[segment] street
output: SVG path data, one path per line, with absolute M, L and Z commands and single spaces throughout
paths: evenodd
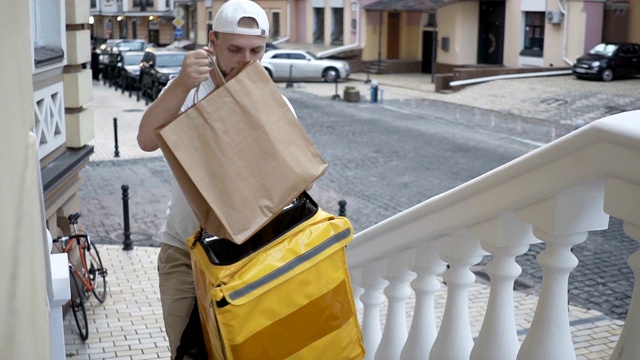
M 364 103 L 354 104 L 337 101 L 291 89 L 281 89 L 293 105 L 301 122 L 329 165 L 326 175 L 317 181 L 311 193 L 324 210 L 338 213 L 338 201 L 347 200 L 346 212 L 357 233 L 395 214 L 485 173 L 569 132 L 570 128 L 531 119 L 436 101 L 387 101 L 382 105 Z M 158 234 L 170 195 L 170 170 L 160 156 L 146 158 L 94 161 L 82 172 L 85 182 L 81 190 L 85 226 L 99 242 L 115 244 L 123 241 L 122 199 L 121 184 L 130 186 L 129 202 L 132 238 L 135 246 L 159 246 Z M 624 319 L 633 287 L 633 275 L 626 264 L 626 257 L 637 249 L 637 244 L 622 233 L 619 220 L 612 219 L 610 229 L 590 234 L 587 240 L 573 249 L 581 263 L 572 274 L 569 293 L 571 303 L 601 311 L 612 318 Z M 538 243 L 517 260 L 524 270 L 516 286 L 521 290 L 536 292 L 539 288 L 541 275 L 535 257 L 545 246 Z M 121 141 L 133 143 L 141 112 L 135 112 L 136 116 L 121 119 Z M 120 93 L 108 92 L 109 96 L 130 100 Z M 131 115 L 131 102 L 122 109 Z M 480 280 L 485 282 L 482 269 L 478 267 Z

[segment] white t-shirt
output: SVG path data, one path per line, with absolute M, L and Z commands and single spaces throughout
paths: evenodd
M 199 223 L 177 181 L 172 174 L 172 197 L 168 205 L 166 213 L 166 220 L 161 230 L 161 239 L 164 243 L 184 249 L 188 251 L 186 239 L 194 234 L 199 228 Z M 214 90 L 215 85 L 210 78 L 191 91 L 181 109 L 181 113 L 185 111 Z M 283 98 L 295 116 L 295 111 L 287 98 L 283 96 Z M 163 93 L 170 83 L 162 89 Z

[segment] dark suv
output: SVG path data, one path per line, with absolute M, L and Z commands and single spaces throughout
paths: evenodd
M 149 48 L 145 52 L 140 65 L 140 83 L 142 95 L 151 100 L 155 100 L 164 86 L 172 79 L 176 77 L 180 71 L 186 51 L 176 50 L 171 51 L 153 48 Z

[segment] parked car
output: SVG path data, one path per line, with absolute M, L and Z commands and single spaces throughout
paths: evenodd
M 179 74 L 186 51 L 178 50 L 165 50 L 153 48 L 148 48 L 144 54 L 140 66 L 140 83 L 142 95 L 147 97 L 152 100 L 156 99 L 162 89 L 168 82 Z
M 349 65 L 346 61 L 329 59 L 320 59 L 308 51 L 300 50 L 290 50 L 279 49 L 266 52 L 261 62 L 264 68 L 274 81 L 288 80 L 291 75 L 291 80 L 323 80 L 327 82 L 333 82 L 339 79 L 345 79 L 349 77 L 350 73 L 350 69 Z
M 100 53 L 100 63 L 104 65 L 104 64 L 115 63 L 117 62 L 117 57 L 121 52 L 132 51 L 145 51 L 147 44 L 145 40 L 131 39 L 109 39 L 103 44 L 99 47 Z
M 118 81 L 118 70 L 117 65 L 121 60 L 122 54 L 128 51 L 144 51 L 147 45 L 146 40 L 128 39 L 109 39 L 99 47 L 100 56 L 99 54 L 99 67 L 105 83 L 108 81 L 111 83 Z
M 578 58 L 572 68 L 572 73 L 578 78 L 598 78 L 604 81 L 609 81 L 619 77 L 629 77 L 640 73 L 640 44 L 632 43 L 611 43 L 601 43 L 592 48 L 588 53 Z
M 139 82 L 140 66 L 145 52 L 139 51 L 128 51 L 123 53 L 122 53 L 117 65 L 117 85 L 125 89 L 130 89 L 128 88 L 137 89 L 139 86 Z

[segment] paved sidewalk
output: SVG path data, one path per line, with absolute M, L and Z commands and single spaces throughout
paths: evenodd
M 68 359 L 132 359 L 169 358 L 163 327 L 157 285 L 156 261 L 158 240 L 157 233 L 163 220 L 165 207 L 170 195 L 170 180 L 160 152 L 146 153 L 139 149 L 135 138 L 139 122 L 145 107 L 144 101 L 136 102 L 134 94 L 131 98 L 101 84 L 93 83 L 93 101 L 87 106 L 94 109 L 95 138 L 91 143 L 96 148 L 88 167 L 112 184 L 86 182 L 79 193 L 91 193 L 92 202 L 83 201 L 84 212 L 100 215 L 83 217 L 85 227 L 102 243 L 99 248 L 108 271 L 109 296 L 103 305 L 92 300 L 88 306 L 91 333 L 88 341 L 83 343 L 77 334 L 72 314 L 68 313 L 65 320 L 65 335 Z M 393 75 L 372 76 L 384 91 L 384 101 L 410 101 L 418 99 L 432 99 L 572 125 L 579 119 L 590 121 L 602 117 L 605 112 L 640 109 L 640 79 L 616 81 L 610 83 L 579 81 L 566 77 L 509 80 L 509 91 L 502 81 L 475 85 L 453 94 L 434 93 L 429 75 L 417 74 Z M 575 347 L 580 359 L 606 359 L 614 347 L 624 322 L 609 319 L 600 313 L 570 306 Z M 121 250 L 122 231 L 121 212 L 120 186 L 141 177 L 154 180 L 145 192 L 154 196 L 140 196 L 139 188 L 130 189 L 130 208 L 140 209 L 132 220 L 135 249 L 128 252 Z M 485 311 L 489 287 L 477 282 L 470 291 L 472 332 L 476 337 Z M 522 339 L 538 302 L 535 295 L 515 292 L 516 316 Z M 296 84 L 296 90 L 329 97 L 335 93 L 335 85 L 323 83 Z M 354 74 L 351 79 L 337 85 L 340 96 L 344 85 L 356 85 L 367 99 L 369 85 L 363 83 L 367 74 Z M 314 198 L 335 201 L 335 195 L 329 190 L 314 186 Z M 119 158 L 115 157 L 113 117 L 117 118 Z M 441 316 L 445 298 L 442 289 L 438 296 L 438 311 Z M 406 312 L 412 313 L 412 299 Z M 606 89 L 606 97 L 596 95 Z M 509 106 L 518 101 L 517 109 Z M 277 83 L 282 88 L 286 83 Z

